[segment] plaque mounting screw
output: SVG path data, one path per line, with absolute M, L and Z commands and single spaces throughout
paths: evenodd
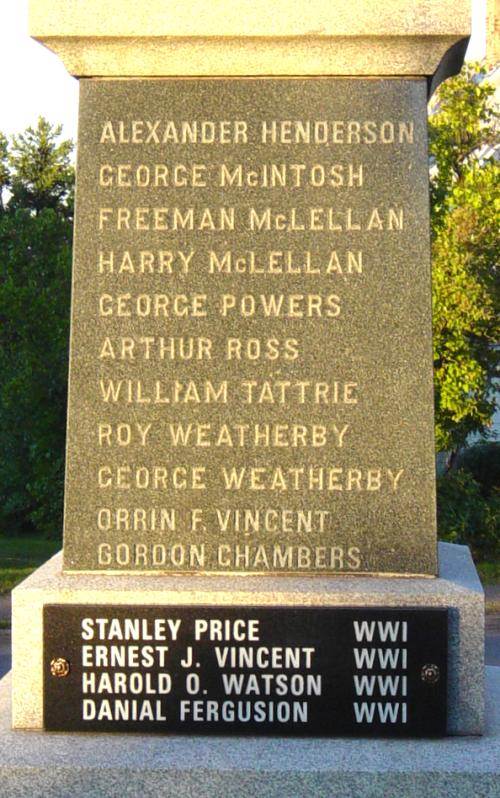
M 434 664 L 425 664 L 421 670 L 421 680 L 429 684 L 435 684 L 439 681 L 440 677 L 440 671 L 438 666 Z
M 55 658 L 51 660 L 50 667 L 51 675 L 58 678 L 62 678 L 67 676 L 70 671 L 70 664 L 67 659 L 61 658 Z

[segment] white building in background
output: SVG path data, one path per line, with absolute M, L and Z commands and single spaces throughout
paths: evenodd
M 487 0 L 486 11 L 486 63 L 492 66 L 496 65 L 500 60 L 500 0 Z

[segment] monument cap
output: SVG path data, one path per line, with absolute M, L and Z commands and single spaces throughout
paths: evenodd
M 469 0 L 392 0 L 381 4 L 371 0 L 331 1 L 317 0 L 211 0 L 151 0 L 146 5 L 132 0 L 55 0 L 30 0 L 30 34 L 58 55 L 70 73 L 78 77 L 234 76 L 348 75 L 371 76 L 433 76 L 439 68 L 439 81 L 459 70 L 470 30 Z

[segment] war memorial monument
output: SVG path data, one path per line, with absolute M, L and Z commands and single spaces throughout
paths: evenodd
M 438 83 L 460 70 L 469 30 L 469 4 L 465 0 L 317 2 L 282 0 L 150 0 L 31 0 L 30 34 L 57 54 L 80 83 L 80 94 L 63 550 L 13 592 L 13 670 L 0 689 L 3 719 L 0 773 L 8 795 L 387 795 L 498 795 L 498 740 L 484 710 L 484 604 L 482 590 L 467 548 L 437 543 L 433 422 L 427 102 Z M 12 716 L 6 713 L 12 679 Z

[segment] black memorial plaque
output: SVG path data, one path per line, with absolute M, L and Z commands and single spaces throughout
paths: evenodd
M 44 722 L 46 730 L 224 734 L 259 734 L 287 736 L 429 736 L 446 734 L 447 636 L 447 610 L 439 609 L 232 607 L 193 607 L 52 605 L 44 607 Z

